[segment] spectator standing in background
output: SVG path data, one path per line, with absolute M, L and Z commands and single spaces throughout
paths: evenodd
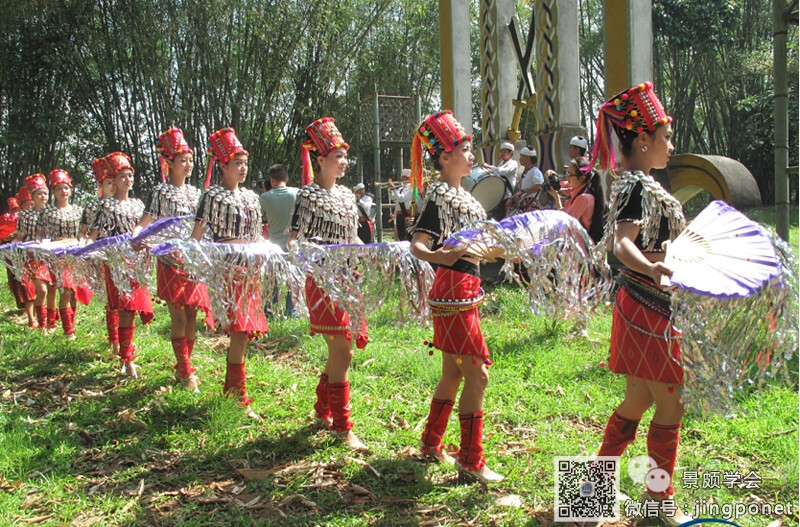
M 268 228 L 268 240 L 280 247 L 283 251 L 287 251 L 287 244 L 289 237 L 289 228 L 297 194 L 300 189 L 288 186 L 288 170 L 283 164 L 276 164 L 269 168 L 268 173 L 270 189 L 259 196 L 259 200 L 264 220 Z M 290 290 L 286 297 L 286 314 L 294 317 L 295 311 Z M 273 303 L 277 304 L 277 298 L 273 298 Z
M 372 196 L 366 193 L 365 185 L 362 183 L 358 183 L 353 190 L 357 200 L 357 205 L 359 213 L 359 217 L 358 236 L 364 244 L 374 242 L 374 225 L 376 214 L 376 206 Z

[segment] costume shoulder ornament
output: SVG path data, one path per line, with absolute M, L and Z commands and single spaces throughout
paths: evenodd
M 609 210 L 606 219 L 605 234 L 596 246 L 595 251 L 606 252 L 610 250 L 616 233 L 616 222 L 620 213 L 629 202 L 634 187 L 638 183 L 642 184 L 641 200 L 642 218 L 637 222 L 640 226 L 643 245 L 646 250 L 653 250 L 658 236 L 661 219 L 666 216 L 669 226 L 670 240 L 674 240 L 686 225 L 681 203 L 650 176 L 640 171 L 622 173 L 614 182 L 612 187 Z
M 477 220 L 486 220 L 486 213 L 481 204 L 464 188 L 451 186 L 443 181 L 438 181 L 431 186 L 428 191 L 428 201 L 432 201 L 439 209 L 440 232 L 442 240 L 464 228 Z
M 304 239 L 317 239 L 323 243 L 354 243 L 357 237 L 358 221 L 358 211 L 354 195 L 348 188 L 336 184 L 330 191 L 323 188 L 314 182 L 302 188 L 298 194 L 298 216 L 299 238 Z
M 178 187 L 168 183 L 161 183 L 154 188 L 152 202 L 148 213 L 157 218 L 177 216 L 190 214 L 195 211 L 200 195 L 198 189 L 189 185 Z

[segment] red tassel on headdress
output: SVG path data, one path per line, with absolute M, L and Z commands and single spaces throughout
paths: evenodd
M 204 189 L 208 189 L 210 185 L 213 170 L 214 162 L 214 156 L 209 154 L 208 164 L 206 173 L 206 177 L 204 185 Z
M 163 156 L 160 156 L 160 164 L 162 183 L 166 182 L 168 174 L 169 168 L 169 167 L 166 160 Z
M 301 180 L 301 186 L 309 185 L 312 182 L 314 174 L 310 157 L 310 151 L 313 147 L 313 143 L 309 140 L 302 143 L 301 150 L 302 171 Z
M 422 147 L 421 140 L 418 133 L 415 133 L 412 140 L 411 153 L 411 166 L 410 181 L 413 192 L 415 202 L 419 197 L 422 184 Z

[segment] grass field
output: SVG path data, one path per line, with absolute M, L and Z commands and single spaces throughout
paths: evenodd
M 314 387 L 327 352 L 322 337 L 307 337 L 308 322 L 300 319 L 270 320 L 271 334 L 249 347 L 248 384 L 254 410 L 265 417 L 260 423 L 247 419 L 221 392 L 225 360 L 225 337 L 203 334 L 192 359 L 203 382 L 200 395 L 186 392 L 173 381 L 168 314 L 160 305 L 154 324 L 136 330 L 141 379 L 123 379 L 107 345 L 101 305 L 80 309 L 77 318 L 78 340 L 66 341 L 57 333 L 48 337 L 21 327 L 11 311 L 0 317 L 0 525 L 262 525 L 313 526 L 553 525 L 554 456 L 592 456 L 599 446 L 606 420 L 623 395 L 625 380 L 599 365 L 607 356 L 610 314 L 594 315 L 587 336 L 579 336 L 569 324 L 553 324 L 529 314 L 520 288 L 502 285 L 487 291 L 488 300 L 482 307 L 482 324 L 494 361 L 486 400 L 485 453 L 490 467 L 508 478 L 490 489 L 459 478 L 453 468 L 425 463 L 416 448 L 440 367 L 439 353 L 431 357 L 422 342 L 433 334 L 428 327 L 396 327 L 385 310 L 371 315 L 369 348 L 357 352 L 351 372 L 354 430 L 371 448 L 370 454 L 354 454 L 313 424 Z M 676 472 L 676 498 L 691 513 L 695 504 L 791 505 L 789 515 L 746 515 L 733 521 L 748 527 L 798 524 L 798 379 L 790 379 L 741 398 L 741 411 L 726 416 L 689 414 L 685 416 Z M 640 436 L 623 459 L 646 454 L 645 437 L 650 411 L 640 426 Z M 752 487 L 722 484 L 725 472 L 760 477 Z M 642 490 L 622 470 L 622 491 L 637 498 Z M 453 448 L 458 442 L 458 421 L 452 416 L 445 439 Z M 4 283 L 0 283 L 0 306 L 7 311 L 13 302 Z M 699 474 L 697 488 L 691 488 L 690 474 Z M 614 525 L 634 525 L 633 520 L 624 519 Z M 796 222 L 791 237 L 797 246 Z

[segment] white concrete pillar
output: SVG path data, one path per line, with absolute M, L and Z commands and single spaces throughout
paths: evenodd
M 472 134 L 471 58 L 470 53 L 470 33 L 469 2 L 465 0 L 439 0 L 440 14 L 440 30 L 442 85 L 442 109 L 451 109 L 455 117 L 464 127 L 468 134 Z

